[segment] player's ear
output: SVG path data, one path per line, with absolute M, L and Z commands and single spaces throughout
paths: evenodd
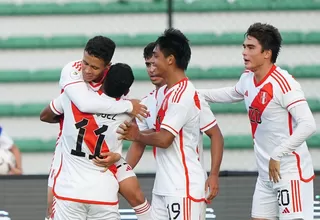
M 272 51 L 270 50 L 264 50 L 264 58 L 267 59 L 271 59 L 272 53 Z
M 171 65 L 174 63 L 175 59 L 175 58 L 172 54 L 168 56 L 167 59 L 168 64 Z

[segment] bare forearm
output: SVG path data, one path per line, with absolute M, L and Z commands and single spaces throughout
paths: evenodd
M 218 125 L 215 125 L 215 126 L 211 128 L 205 132 L 209 137 L 211 142 L 211 149 L 210 147 L 211 153 L 211 166 L 210 175 L 214 175 L 218 176 L 220 171 L 220 167 L 223 155 L 224 141 L 223 136 Z
M 44 122 L 51 123 L 58 123 L 59 121 L 59 116 L 55 114 L 51 111 L 50 106 L 46 106 L 42 111 L 40 114 L 40 120 Z
M 143 143 L 143 144 L 157 147 L 162 148 L 167 148 L 171 145 L 172 141 L 169 140 L 165 137 L 159 132 L 155 132 L 147 134 L 142 132 L 141 131 L 136 140 L 137 141 Z
M 132 143 L 127 153 L 126 158 L 127 163 L 133 168 L 137 165 L 141 158 L 144 152 L 146 145 L 142 143 L 138 142 L 132 142 Z
M 219 175 L 220 169 L 221 164 L 223 156 L 223 144 L 224 146 L 223 140 L 221 141 L 213 141 L 211 144 L 211 166 L 210 175 Z

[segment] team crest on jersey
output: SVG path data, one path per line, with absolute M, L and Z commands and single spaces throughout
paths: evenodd
M 260 101 L 262 105 L 263 103 L 263 105 L 267 103 L 268 102 L 270 97 L 269 98 L 268 93 L 263 91 L 263 92 L 260 93 Z
M 80 77 L 81 77 L 79 72 L 73 71 L 75 72 L 71 72 L 70 75 L 70 77 L 73 79 L 80 79 Z

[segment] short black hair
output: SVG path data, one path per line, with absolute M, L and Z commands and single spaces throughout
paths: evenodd
M 261 45 L 262 47 L 262 52 L 265 50 L 270 50 L 272 51 L 271 62 L 275 63 L 279 54 L 281 48 L 282 40 L 281 34 L 277 28 L 271 25 L 267 24 L 257 23 L 255 23 L 250 26 L 245 34 L 246 37 L 249 36 L 256 38 Z
M 114 53 L 116 46 L 114 41 L 107 37 L 101 36 L 96 36 L 92 38 L 87 42 L 87 43 L 84 50 L 91 56 L 93 56 L 103 60 L 107 66 L 108 63 L 109 64 L 114 54 Z
M 144 49 L 144 52 L 143 53 L 144 59 L 150 59 L 153 55 L 153 51 L 156 45 L 156 43 L 154 42 L 149 43 Z
M 115 98 L 119 98 L 123 95 L 126 95 L 129 91 L 130 88 L 134 81 L 134 77 L 133 72 L 130 66 L 124 63 L 122 63 L 112 64 L 105 78 L 103 85 L 103 87 L 105 94 L 111 97 Z
M 172 28 L 169 28 L 164 31 L 163 35 L 158 38 L 156 42 L 156 44 L 162 52 L 166 58 L 167 57 L 171 55 L 175 57 L 177 67 L 181 69 L 186 70 L 188 66 L 191 56 L 191 49 L 189 44 L 189 40 L 187 38 L 180 30 Z

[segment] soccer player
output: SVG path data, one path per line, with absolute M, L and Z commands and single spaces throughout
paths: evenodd
M 141 117 L 146 117 L 146 111 L 145 106 L 141 105 L 138 100 L 126 100 L 114 101 L 90 92 L 90 90 L 94 91 L 98 91 L 100 88 L 103 80 L 106 75 L 111 63 L 115 48 L 115 43 L 109 38 L 100 36 L 96 36 L 88 41 L 84 50 L 83 59 L 78 61 L 74 61 L 67 64 L 63 69 L 61 73 L 60 84 L 61 89 L 81 112 L 98 113 L 103 114 L 114 114 L 128 112 L 133 116 Z M 121 181 L 119 190 L 124 189 L 135 191 L 132 193 L 133 197 L 128 197 L 124 196 L 137 213 L 142 220 L 144 215 L 148 216 L 148 209 L 149 205 L 139 187 L 138 182 L 134 174 L 125 162 L 122 162 L 117 173 L 119 181 L 127 179 L 129 181 Z M 58 167 L 60 158 L 56 158 L 54 157 L 48 180 L 48 216 L 51 215 L 53 200 L 52 192 L 53 178 L 54 177 Z M 46 113 L 51 112 L 50 106 L 48 107 L 41 113 L 41 117 L 44 121 L 46 117 Z M 54 118 L 51 122 L 53 123 L 62 120 L 59 118 Z M 56 147 L 55 154 L 59 154 L 59 147 Z M 126 187 L 126 184 L 128 184 L 135 187 Z M 55 106 L 51 104 L 51 108 L 54 110 Z M 130 181 L 135 178 L 134 183 Z M 58 145 L 59 139 L 58 137 L 57 143 Z
M 165 82 L 163 78 L 156 75 L 155 72 L 153 53 L 153 50 L 156 46 L 155 42 L 151 42 L 144 48 L 143 55 L 145 62 L 146 70 L 151 81 L 154 86 L 155 84 L 155 89 L 142 99 L 141 103 L 147 107 L 148 111 L 148 116 L 140 121 L 136 121 L 138 126 L 141 131 L 152 129 L 155 129 L 156 113 L 156 107 L 158 92 L 161 87 L 165 85 Z M 127 153 L 126 161 L 133 169 L 142 157 L 146 145 L 140 142 L 132 142 L 132 143 Z M 153 148 L 154 152 L 155 154 L 155 148 Z
M 223 137 L 215 118 L 206 102 L 201 99 L 201 103 L 200 122 L 201 133 L 197 150 L 199 154 L 199 158 L 205 172 L 203 153 L 203 141 L 202 137 L 203 133 L 209 136 L 211 140 L 211 169 L 209 177 L 207 178 L 205 190 L 209 190 L 207 199 L 211 200 L 218 194 L 219 184 L 218 178 L 223 152 Z M 140 131 L 155 129 L 156 110 L 158 90 L 165 85 L 164 79 L 156 74 L 154 65 L 153 50 L 156 45 L 154 41 L 145 47 L 143 55 L 145 60 L 146 69 L 151 81 L 155 86 L 155 89 L 144 98 L 142 99 L 141 103 L 147 107 L 149 113 L 147 118 L 145 118 L 141 121 L 136 121 Z M 141 158 L 145 149 L 146 145 L 140 142 L 132 142 L 132 143 L 127 153 L 126 160 L 131 167 L 134 168 Z M 154 147 L 154 154 L 156 151 Z
M 0 148 L 11 151 L 15 158 L 16 164 L 16 166 L 14 167 L 10 167 L 9 175 L 21 175 L 22 173 L 22 166 L 21 157 L 21 153 L 19 149 L 14 143 L 14 142 L 10 136 L 5 132 L 1 126 L 0 127 Z
M 158 103 L 158 113 L 156 119 L 156 132 L 149 131 L 151 133 L 140 132 L 136 124 L 127 122 L 121 125 L 118 131 L 123 139 L 141 142 L 144 144 L 157 147 L 156 154 L 156 162 L 157 166 L 156 175 L 153 191 L 151 214 L 153 220 L 174 219 L 188 219 L 193 220 L 204 219 L 203 212 L 205 204 L 205 184 L 206 178 L 204 174 L 202 166 L 198 158 L 197 148 L 200 134 L 200 103 L 196 90 L 185 74 L 191 55 L 191 50 L 187 38 L 177 29 L 170 28 L 165 31 L 163 35 L 158 38 L 154 50 L 154 63 L 156 70 L 165 81 L 167 85 L 159 90 L 157 99 Z
M 116 131 L 120 124 L 125 121 L 131 119 L 130 115 L 126 113 L 120 114 L 99 114 L 81 113 L 64 92 L 53 103 L 56 113 L 64 113 L 64 120 L 62 132 L 59 143 L 61 151 L 61 162 L 57 173 L 54 179 L 53 191 L 56 198 L 55 213 L 54 219 L 121 219 L 118 210 L 118 181 L 116 178 L 117 169 L 115 165 L 109 166 L 106 172 L 102 173 L 100 168 L 91 161 L 95 157 L 97 161 L 101 155 L 105 155 L 109 151 L 117 154 L 119 161 L 122 150 L 122 142 L 117 139 Z M 105 98 L 120 101 L 120 98 L 127 93 L 134 80 L 133 74 L 131 68 L 125 64 L 116 64 L 111 66 L 103 86 L 103 89 L 106 95 L 102 94 Z
M 243 58 L 246 69 L 234 87 L 230 87 L 218 89 L 199 90 L 208 102 L 236 102 L 244 100 L 251 126 L 255 155 L 258 168 L 258 176 L 253 197 L 251 218 L 255 220 L 268 219 L 313 219 L 313 186 L 314 172 L 311 158 L 306 141 L 316 130 L 315 121 L 300 85 L 287 71 L 275 65 L 281 46 L 282 38 L 277 28 L 271 25 L 255 23 L 248 28 L 243 45 Z

